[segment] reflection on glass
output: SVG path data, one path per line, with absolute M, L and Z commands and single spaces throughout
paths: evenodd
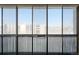
M 34 6 L 33 13 L 33 34 L 46 34 L 46 9 L 44 5 L 44 7 L 42 6 L 36 6 L 35 8 Z
M 75 37 L 63 37 L 63 52 L 66 53 L 76 53 L 77 47 L 77 38 Z
M 21 34 L 31 34 L 32 32 L 32 23 L 31 25 L 32 21 L 32 7 L 30 6 L 23 7 L 25 6 L 21 7 L 18 7 L 18 33 Z
M 45 36 L 46 32 L 46 7 L 44 6 L 34 6 L 33 11 L 33 34 L 35 34 L 37 35 L 33 37 L 33 52 L 37 52 L 41 53 L 44 52 L 45 54 L 46 50 L 46 37 L 41 35 L 44 34 Z M 38 37 L 38 35 L 39 35 L 39 36 Z M 41 36 L 42 36 L 42 37 L 41 38 Z
M 51 35 L 54 34 L 62 34 L 62 10 L 61 6 L 55 6 L 49 5 L 48 8 L 48 35 L 51 34 Z M 59 37 L 55 36 L 57 37 L 52 36 L 48 36 L 48 52 L 50 53 L 54 52 L 53 53 L 57 52 L 55 53 L 62 53 L 62 37 Z
M 46 52 L 46 38 L 44 37 L 34 37 L 33 40 L 33 52 Z
M 3 10 L 3 34 L 15 34 L 16 32 L 16 11 L 15 7 L 4 7 Z
M 76 34 L 76 8 L 74 7 L 63 7 L 63 34 Z
M 18 52 L 32 52 L 32 37 L 18 37 Z
M 62 52 L 62 37 L 48 37 L 48 52 L 51 53 L 53 52 L 56 53 Z
M 12 52 L 16 52 L 16 37 L 3 37 L 3 52 L 5 53 Z
M 61 28 L 62 25 L 62 16 L 61 18 L 62 14 L 62 10 L 61 6 L 53 6 L 49 5 L 48 8 L 48 34 L 61 34 L 62 32 L 61 33 L 62 29 L 61 30 L 62 26 Z

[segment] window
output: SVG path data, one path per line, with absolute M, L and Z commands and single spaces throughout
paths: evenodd
M 48 8 L 48 52 L 51 53 L 56 53 L 54 52 L 59 53 L 63 52 L 62 51 L 62 36 L 59 35 L 62 35 L 62 7 L 60 6 L 55 6 L 49 5 Z M 56 35 L 56 36 L 55 37 L 55 35 Z
M 74 7 L 63 7 L 63 34 L 76 34 L 76 8 Z
M 61 53 L 62 51 L 62 37 L 56 36 L 57 37 L 51 36 L 49 36 L 48 39 L 48 50 L 49 54 L 52 53 Z
M 76 52 L 77 48 L 77 44 L 76 46 L 77 42 L 77 39 L 75 35 L 76 35 L 76 23 L 77 25 L 76 20 L 76 8 L 71 6 L 72 7 L 66 6 L 64 6 L 63 9 L 63 36 L 64 34 L 63 41 L 63 53 L 76 53 L 77 51 Z M 67 35 L 68 35 L 68 36 L 67 37 Z
M 76 53 L 77 47 L 77 38 L 74 36 L 70 37 L 70 36 L 66 37 L 63 37 L 63 53 Z
M 18 9 L 18 34 L 32 34 L 32 7 L 30 6 L 19 6 Z
M 45 38 L 46 32 L 46 7 L 44 6 L 38 5 L 40 6 L 34 6 L 33 9 L 33 36 L 34 34 L 33 39 L 33 52 L 36 53 L 36 52 L 41 53 L 45 53 L 46 51 L 46 36 Z
M 16 37 L 11 36 L 13 37 L 9 36 L 7 37 L 3 37 L 3 51 L 4 55 L 6 53 L 15 53 L 16 51 Z
M 24 53 L 29 54 L 27 53 L 31 54 L 30 53 L 32 54 L 32 6 L 30 5 L 26 6 L 18 6 L 18 36 L 19 34 L 18 39 L 18 50 L 19 54 Z
M 9 53 L 16 53 L 16 36 L 13 34 L 16 34 L 16 7 L 14 6 L 3 6 L 3 36 L 4 34 L 3 39 L 3 52 L 4 54 Z
M 32 53 L 32 37 L 28 36 L 30 37 L 24 36 L 19 36 L 18 39 L 19 39 L 18 42 L 18 50 L 19 54 L 24 53 L 22 52 L 27 53 L 28 51 L 29 54 Z
M 33 52 L 36 53 L 46 53 L 46 37 L 34 37 L 33 40 Z
M 62 10 L 61 6 L 53 6 L 49 5 L 48 8 L 48 34 L 62 34 Z
M 33 13 L 33 34 L 46 34 L 46 7 L 44 6 L 45 7 L 41 6 L 36 6 L 35 8 L 34 6 Z
M 8 7 L 3 7 L 3 34 L 16 34 L 16 11 L 15 7 L 10 7 L 12 6 Z
M 74 5 L 16 5 L 18 6 L 14 5 L 4 5 L 0 6 L 0 55 L 1 53 L 6 54 L 15 54 L 17 53 L 22 55 L 23 54 L 48 54 L 46 53 L 51 54 L 76 54 L 77 52 L 77 48 L 78 48 L 77 44 L 78 42 L 77 37 L 78 35 L 77 30 L 78 32 L 77 27 L 78 27 L 77 24 L 77 19 L 76 19 L 78 16 L 76 11 L 77 7 L 76 5 L 72 6 Z

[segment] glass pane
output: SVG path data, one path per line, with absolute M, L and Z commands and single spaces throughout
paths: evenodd
M 15 34 L 16 32 L 16 9 L 13 7 L 4 7 L 3 10 L 3 34 Z
M 76 34 L 76 8 L 74 7 L 63 7 L 63 34 Z
M 52 34 L 57 34 L 58 35 L 58 34 L 62 34 L 62 7 L 61 6 L 56 6 L 56 5 L 55 6 L 50 5 L 48 6 L 48 53 L 62 53 L 62 37 L 56 36 L 55 37 Z M 51 34 L 51 35 L 50 34 Z
M 34 37 L 33 40 L 33 52 L 46 52 L 46 38 L 44 37 Z
M 61 34 L 62 32 L 62 26 L 61 28 L 62 24 L 62 10 L 61 6 L 53 6 L 49 5 L 48 8 L 48 34 Z
M 1 7 L 0 9 L 0 35 L 1 33 Z
M 18 52 L 32 52 L 32 37 L 18 37 Z
M 21 34 L 31 34 L 32 32 L 32 7 L 31 6 L 28 6 L 24 7 L 18 7 L 18 33 Z
M 61 52 L 62 54 L 62 37 L 56 37 L 50 36 L 52 37 L 48 37 L 48 52 L 50 53 L 54 52 L 52 53 L 60 53 Z
M 63 53 L 76 53 L 77 47 L 77 38 L 75 37 L 63 37 Z
M 41 6 L 36 6 L 35 8 L 34 6 L 33 13 L 33 34 L 46 34 L 46 7 L 44 6 L 45 7 Z
M 16 52 L 16 37 L 3 37 L 3 52 L 5 53 L 12 52 Z
M 45 38 L 46 32 L 46 7 L 44 6 L 34 6 L 33 11 L 33 34 L 35 34 L 37 35 L 34 35 L 33 40 L 33 52 L 37 52 L 41 53 L 42 52 L 43 53 L 44 52 L 45 54 L 46 50 L 46 36 Z M 44 36 L 43 37 L 43 35 L 44 35 Z

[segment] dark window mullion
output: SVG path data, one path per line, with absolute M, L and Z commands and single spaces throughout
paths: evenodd
M 79 5 L 77 8 L 77 12 L 76 10 L 77 14 L 77 28 L 76 26 L 77 30 L 77 54 L 79 54 L 79 49 L 78 51 L 79 47 L 78 44 L 79 44 L 78 40 L 79 42 L 78 37 L 79 39 L 79 30 L 78 32 L 79 28 L 79 25 L 78 27 L 79 19 L 78 21 L 79 17 Z
M 16 53 L 18 56 L 18 7 L 16 5 Z
M 62 30 L 62 55 L 63 53 L 63 4 L 62 6 L 62 17 L 61 15 L 62 19 L 62 28 L 61 26 Z
M 47 38 L 46 45 L 46 53 L 48 56 L 48 5 L 46 5 L 46 40 Z
M 1 7 L 1 40 L 2 38 L 1 42 L 1 46 L 2 50 L 1 51 L 3 55 L 3 7 Z
M 34 38 L 33 33 L 33 6 L 35 5 L 32 5 L 32 56 L 33 54 L 33 36 Z M 31 35 L 30 34 L 30 36 L 31 36 Z

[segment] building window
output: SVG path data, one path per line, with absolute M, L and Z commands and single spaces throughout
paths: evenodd
M 62 36 L 59 35 L 62 35 L 62 7 L 60 6 L 56 6 L 48 5 L 48 52 L 51 53 L 56 53 L 54 52 L 58 53 L 62 53 Z M 56 35 L 58 36 L 55 36 Z
M 27 53 L 32 53 L 32 6 L 28 5 L 29 6 L 18 6 L 18 50 L 19 54 L 22 53 L 26 52 Z
M 7 36 L 3 37 L 3 51 L 4 55 L 6 53 L 16 53 L 16 37 L 14 36 L 10 36 L 6 37 Z
M 76 8 L 74 7 L 63 7 L 63 34 L 76 34 Z
M 3 6 L 3 36 L 4 34 L 3 39 L 3 51 L 4 55 L 6 53 L 16 53 L 16 35 L 15 37 L 16 31 L 16 7 L 14 6 Z
M 46 6 L 43 6 L 39 5 L 37 6 L 33 6 L 33 36 L 34 34 L 33 39 L 33 52 L 35 53 L 39 52 L 37 53 L 46 53 L 46 35 L 45 37 L 46 33 Z
M 69 7 L 71 6 L 63 6 L 63 36 L 64 34 L 63 41 L 63 53 L 76 53 L 77 51 L 77 40 L 76 33 L 77 35 L 76 30 L 76 23 L 77 25 L 76 20 L 76 7 L 71 7 L 73 6 Z
M 16 7 L 10 7 L 12 6 L 8 7 L 3 7 L 3 34 L 16 34 Z
M 32 34 L 32 7 L 30 6 L 18 6 L 18 34 Z
M 48 34 L 62 34 L 62 7 L 60 6 L 55 6 L 49 5 L 48 8 Z
M 74 5 L 75 6 L 69 5 L 70 6 L 64 5 L 16 5 L 18 6 L 14 5 L 2 5 L 4 6 L 0 6 L 0 53 L 5 54 L 17 54 L 15 53 L 20 54 L 52 54 L 56 53 L 54 54 L 62 53 L 60 54 L 64 53 L 63 54 L 67 53 L 68 54 L 72 54 L 77 53 L 77 47 L 78 49 L 77 42 L 77 25 L 76 21 L 77 23 L 76 15 L 77 17 L 76 12 L 76 6 Z

